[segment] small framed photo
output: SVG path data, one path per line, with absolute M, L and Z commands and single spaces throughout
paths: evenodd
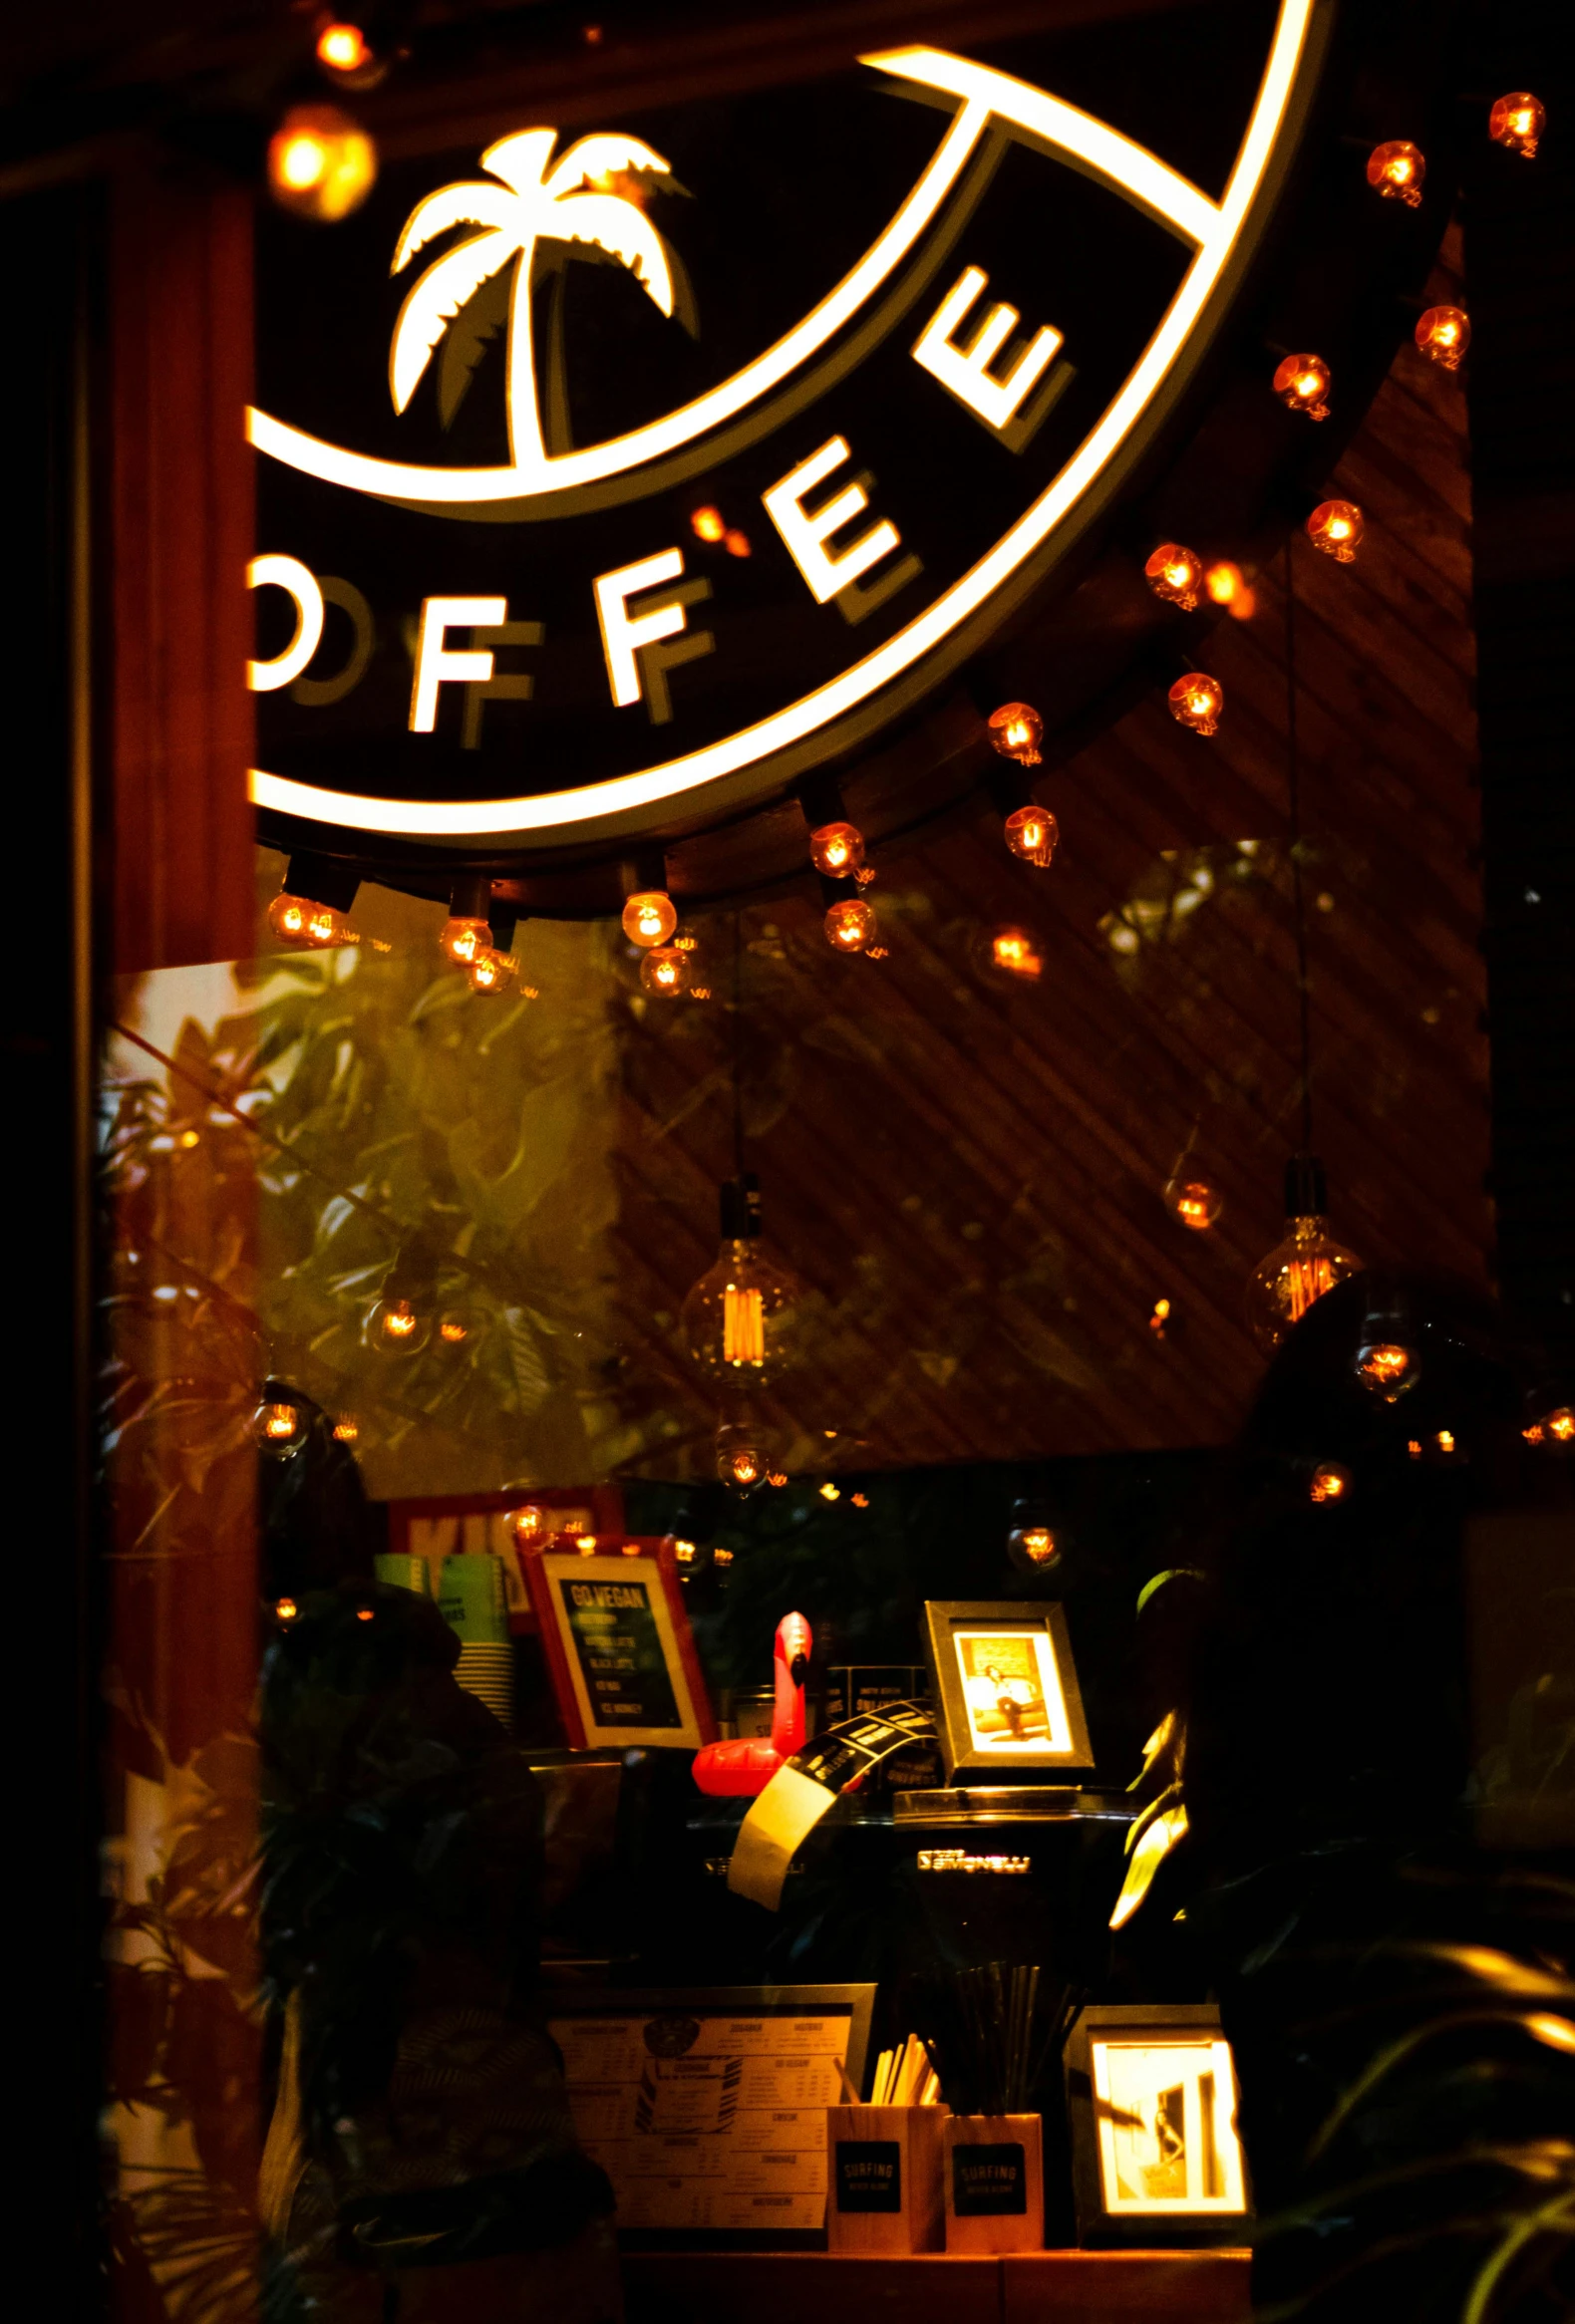
M 526 1549 L 520 1557 L 527 1592 L 539 1628 L 558 1708 L 571 1748 L 698 1748 L 718 1734 L 690 1627 L 672 1547 L 655 1538 L 562 1535 Z
M 1246 2242 L 1252 2209 L 1247 2174 L 1236 2126 L 1236 2087 L 1230 2049 L 1211 2004 L 1091 2007 L 1083 2011 L 1068 2042 L 1065 2060 L 1080 2243 L 1085 2246 L 1239 2244 Z
M 1002 1781 L 1028 1773 L 1092 1769 L 1094 1763 L 1063 1606 L 1040 1601 L 979 1603 L 928 1600 L 925 1607 L 926 1651 L 933 1683 L 937 1725 L 948 1783 Z

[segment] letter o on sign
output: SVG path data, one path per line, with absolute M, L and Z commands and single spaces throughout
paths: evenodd
M 316 578 L 305 564 L 285 554 L 269 554 L 250 559 L 245 574 L 248 588 L 272 585 L 288 590 L 296 606 L 296 628 L 290 644 L 281 655 L 265 662 L 247 660 L 247 683 L 251 691 L 266 692 L 284 688 L 303 673 L 315 653 L 322 636 L 325 616 L 324 596 Z

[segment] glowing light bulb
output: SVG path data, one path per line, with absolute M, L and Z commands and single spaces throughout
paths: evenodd
M 1169 1213 L 1190 1231 L 1202 1233 L 1210 1230 L 1223 1211 L 1224 1201 L 1221 1191 L 1203 1176 L 1194 1174 L 1183 1175 L 1179 1168 L 1162 1189 L 1162 1199 Z
M 1013 1504 L 1006 1546 L 1011 1560 L 1020 1571 L 1032 1575 L 1049 1572 L 1062 1560 L 1065 1547 L 1064 1536 L 1053 1522 L 1046 1506 L 1036 1499 L 1024 1499 Z
M 1161 1340 L 1165 1339 L 1172 1316 L 1172 1307 L 1169 1298 L 1161 1297 L 1155 1301 L 1148 1321 L 1150 1331 Z
M 366 1329 L 366 1343 L 378 1352 L 392 1356 L 412 1355 L 424 1349 L 431 1336 L 431 1317 L 407 1296 L 393 1295 L 380 1300 L 369 1312 Z
M 1385 198 L 1398 199 L 1412 207 L 1419 207 L 1426 165 L 1421 151 L 1412 142 L 1400 140 L 1382 143 L 1375 147 L 1367 163 L 1367 181 Z
M 332 908 L 282 891 L 271 903 L 266 917 L 269 929 L 276 938 L 298 949 L 325 949 L 345 942 L 349 933 L 348 917 Z
M 989 966 L 998 973 L 1017 982 L 1037 982 L 1043 974 L 1044 961 L 1033 937 L 1021 928 L 1010 927 L 994 930 L 989 941 Z
M 1164 543 L 1154 550 L 1143 565 L 1144 576 L 1156 597 L 1188 611 L 1194 610 L 1199 602 L 1199 593 L 1204 581 L 1204 567 L 1201 559 L 1190 549 L 1175 543 Z
M 1394 1402 L 1412 1386 L 1420 1375 L 1419 1359 L 1415 1349 L 1403 1341 L 1388 1339 L 1364 1340 L 1353 1365 L 1358 1379 L 1363 1386 L 1386 1402 Z
M 1364 531 L 1364 516 L 1359 506 L 1348 501 L 1335 499 L 1320 503 L 1307 518 L 1306 529 L 1308 537 L 1320 551 L 1343 563 L 1353 563 Z
M 1195 732 L 1207 736 L 1216 732 L 1224 702 L 1223 688 L 1217 680 L 1204 673 L 1192 672 L 1174 682 L 1168 692 L 1167 701 L 1172 717 Z
M 832 905 L 825 914 L 823 925 L 827 940 L 835 951 L 849 954 L 863 952 L 875 936 L 877 924 L 873 907 L 861 899 L 850 899 Z
M 1528 159 L 1535 156 L 1539 139 L 1546 122 L 1545 107 L 1528 91 L 1501 96 L 1490 109 L 1488 129 L 1491 139 Z
M 343 77 L 358 75 L 374 61 L 373 54 L 360 27 L 352 23 L 335 21 L 327 24 L 319 32 L 316 43 L 316 53 L 319 63 L 336 75 Z
M 1051 863 L 1059 838 L 1059 826 L 1055 815 L 1035 802 L 1017 809 L 1005 818 L 1004 835 L 1010 851 L 1021 859 L 1043 868 Z
M 1313 1474 L 1309 1487 L 1309 1499 L 1317 1505 L 1338 1502 L 1348 1497 L 1352 1486 L 1351 1473 L 1340 1464 L 1329 1462 L 1319 1465 Z
M 489 922 L 485 918 L 459 915 L 449 917 L 440 933 L 439 946 L 449 959 L 468 968 L 482 950 L 490 948 L 492 940 Z
M 1563 1450 L 1575 1445 L 1575 1407 L 1560 1405 L 1551 1408 L 1536 1417 L 1522 1432 L 1525 1441 L 1535 1446 Z
M 1450 372 L 1457 371 L 1470 342 L 1471 326 L 1464 311 L 1452 306 L 1435 306 L 1424 311 L 1418 321 L 1414 336 L 1417 347 L 1427 360 Z
M 724 540 L 727 529 L 722 513 L 713 506 L 707 505 L 693 511 L 690 520 L 692 529 L 698 539 L 709 544 L 717 544 Z
M 1315 1303 L 1340 1283 L 1363 1269 L 1362 1259 L 1330 1238 L 1324 1211 L 1325 1195 L 1323 1169 L 1314 1156 L 1294 1156 L 1286 1171 L 1287 1236 L 1256 1267 L 1246 1286 L 1245 1317 L 1256 1341 L 1271 1352 Z
M 664 945 L 672 938 L 678 924 L 678 915 L 669 895 L 664 890 L 633 893 L 625 903 L 621 918 L 622 931 L 630 941 L 644 949 Z
M 752 545 L 748 535 L 738 528 L 731 528 L 725 533 L 723 545 L 730 555 L 740 558 L 749 558 L 752 554 Z
M 267 162 L 270 189 L 278 204 L 302 215 L 330 223 L 348 215 L 364 201 L 377 177 L 377 152 L 372 140 L 344 113 L 328 105 L 292 108 L 269 143 Z
M 1234 620 L 1251 620 L 1256 610 L 1256 596 L 1237 564 L 1223 559 L 1209 566 L 1204 576 L 1206 588 L 1211 601 L 1225 608 Z
M 747 1188 L 742 1194 L 737 1181 L 722 1189 L 723 1229 L 718 1260 L 687 1294 L 680 1315 L 680 1333 L 689 1358 L 706 1377 L 714 1380 L 748 1378 L 764 1385 L 778 1377 L 790 1359 L 799 1286 L 761 1250 Z
M 819 1496 L 829 1503 L 836 1503 L 840 1498 L 840 1489 L 834 1482 L 827 1480 L 818 1488 Z
M 1278 366 L 1273 376 L 1273 391 L 1290 410 L 1301 413 L 1315 421 L 1322 421 L 1329 416 L 1326 397 L 1331 384 L 1332 375 L 1326 363 L 1315 354 L 1287 356 Z
M 989 717 L 988 727 L 990 741 L 997 752 L 1022 764 L 1037 764 L 1041 762 L 1040 744 L 1043 737 L 1043 722 L 1038 713 L 1029 706 L 1021 703 L 1012 703 L 1000 707 Z
M 470 966 L 469 981 L 472 991 L 483 996 L 500 994 L 509 990 L 517 982 L 517 967 L 511 954 L 489 945 L 478 949 Z
M 548 1512 L 538 1504 L 527 1503 L 509 1513 L 507 1522 L 517 1547 L 526 1548 L 545 1540 L 552 1530 Z
M 351 1446 L 358 1442 L 360 1434 L 360 1424 L 356 1414 L 341 1411 L 333 1421 L 332 1434 L 335 1441 Z
M 856 875 L 864 863 L 864 843 L 861 833 L 848 821 L 826 823 L 811 832 L 809 844 L 810 858 L 815 870 L 825 876 L 837 878 Z
M 273 1610 L 276 1620 L 282 1625 L 287 1626 L 297 1618 L 299 1609 L 296 1601 L 288 1596 L 276 1599 Z
M 690 964 L 686 954 L 674 946 L 662 946 L 647 952 L 640 966 L 640 983 L 644 991 L 659 997 L 677 998 L 689 984 Z
M 456 1351 L 472 1346 L 480 1333 L 480 1322 L 476 1313 L 469 1307 L 458 1306 L 446 1309 L 439 1317 L 437 1328 L 437 1342 L 441 1347 Z
M 771 1468 L 771 1432 L 750 1422 L 724 1423 L 718 1430 L 715 1442 L 717 1472 L 724 1484 L 740 1492 L 749 1492 L 764 1482 Z M 724 1562 L 718 1553 L 715 1562 Z
M 277 1460 L 289 1459 L 299 1453 L 307 1441 L 309 1426 L 307 1414 L 300 1404 L 290 1399 L 272 1398 L 261 1402 L 254 1413 L 252 1427 L 254 1437 L 260 1451 Z

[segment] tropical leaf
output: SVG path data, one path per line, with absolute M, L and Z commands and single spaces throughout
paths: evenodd
M 1131 1851 L 1131 1860 L 1107 1924 L 1112 1931 L 1121 1928 L 1134 1914 L 1146 1896 L 1161 1864 L 1177 1844 L 1186 1836 L 1188 1825 L 1185 1806 L 1156 1803 L 1146 1824 L 1140 1819 L 1128 1841 L 1140 1832 Z
M 391 275 L 402 271 L 416 251 L 443 233 L 460 224 L 472 224 L 508 235 L 518 220 L 518 204 L 504 188 L 478 180 L 442 187 L 417 205 L 401 233 L 391 265 Z M 489 165 L 488 156 L 483 155 L 483 165 Z
M 638 139 L 615 133 L 601 133 L 577 140 L 560 157 L 542 183 L 547 197 L 555 202 L 587 182 L 603 186 L 614 177 L 625 174 L 669 177 L 670 163 Z M 498 169 L 490 154 L 482 157 L 484 165 Z
M 404 413 L 440 338 L 487 278 L 519 255 L 520 244 L 516 234 L 500 231 L 476 235 L 440 259 L 421 276 L 405 300 L 394 330 L 390 360 L 390 386 L 396 412 Z
M 1145 1606 L 1161 1588 L 1179 1578 L 1185 1577 L 1202 1581 L 1204 1577 L 1198 1569 L 1182 1567 L 1165 1570 L 1154 1576 L 1143 1586 L 1138 1595 L 1134 1611 L 1139 1615 Z
M 543 236 L 595 245 L 618 256 L 631 271 L 664 315 L 673 315 L 674 289 L 663 238 L 642 212 L 625 199 L 611 194 L 582 193 L 569 195 L 554 203 L 540 227 Z
M 439 415 L 444 429 L 451 427 L 488 345 L 507 328 L 511 290 L 507 277 L 500 272 L 492 274 L 460 312 L 444 337 L 438 383 Z

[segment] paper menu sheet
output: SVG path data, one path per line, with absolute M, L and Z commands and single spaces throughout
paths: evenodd
M 815 2230 L 825 2225 L 825 2110 L 841 2098 L 838 2062 L 846 2058 L 851 2020 L 846 2012 L 740 2015 L 668 2011 L 620 2016 L 599 2013 L 552 2021 L 550 2029 L 563 2054 L 569 2098 L 581 2144 L 612 2179 L 621 2228 L 774 2232 Z

